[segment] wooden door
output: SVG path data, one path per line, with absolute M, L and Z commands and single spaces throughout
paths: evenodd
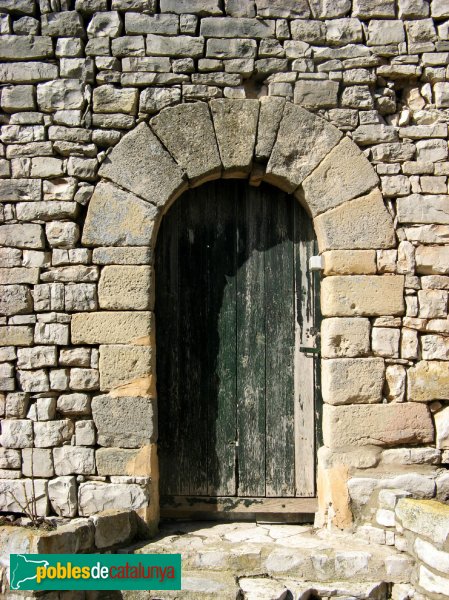
M 158 389 L 160 483 L 162 505 L 194 506 L 197 501 L 209 507 L 280 506 L 291 511 L 293 499 L 315 497 L 315 437 L 318 407 L 317 396 L 316 348 L 318 281 L 308 270 L 308 260 L 316 248 L 311 221 L 296 200 L 268 184 L 256 189 L 239 180 L 219 180 L 187 192 L 164 217 L 158 240 L 156 258 L 157 385 Z M 237 498 L 246 499 L 239 504 Z

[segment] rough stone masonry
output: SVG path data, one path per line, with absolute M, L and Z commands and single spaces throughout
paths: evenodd
M 320 522 L 331 519 L 342 528 L 355 520 L 369 519 L 370 499 L 380 488 L 399 487 L 419 498 L 449 499 L 449 325 L 448 314 L 449 268 L 448 124 L 449 118 L 449 1 L 439 0 L 0 0 L 1 143 L 0 148 L 0 390 L 0 510 L 19 511 L 32 477 L 37 481 L 39 513 L 73 517 L 111 508 L 134 508 L 153 520 L 157 517 L 156 419 L 155 407 L 152 245 L 164 205 L 157 193 L 163 180 L 170 202 L 189 185 L 222 175 L 248 177 L 253 185 L 265 179 L 308 201 L 324 263 L 322 348 L 324 445 L 319 454 Z M 149 194 L 127 175 L 137 143 L 153 152 L 154 193 Z M 176 113 L 166 108 L 188 103 L 199 106 L 183 148 L 168 144 Z M 312 113 L 302 137 L 309 163 L 298 163 L 299 142 L 291 129 L 296 106 Z M 200 134 L 212 140 L 207 165 L 198 162 Z M 256 145 L 256 130 L 268 122 Z M 359 158 L 362 171 L 353 168 L 353 156 Z

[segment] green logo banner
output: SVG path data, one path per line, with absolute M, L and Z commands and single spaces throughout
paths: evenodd
M 10 586 L 11 590 L 142 590 L 181 590 L 181 554 L 159 554 L 137 555 L 115 554 L 10 554 Z

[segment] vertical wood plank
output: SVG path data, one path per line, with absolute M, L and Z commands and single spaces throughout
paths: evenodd
M 295 495 L 295 450 L 294 427 L 294 382 L 293 371 L 295 335 L 294 326 L 294 249 L 293 233 L 294 206 L 291 198 L 278 190 L 262 187 L 260 191 L 265 197 L 268 208 L 267 215 L 267 241 L 265 251 L 265 297 L 264 301 L 266 316 L 266 495 L 274 497 L 287 497 Z
M 231 496 L 236 494 L 235 454 L 236 450 L 236 262 L 236 193 L 234 182 L 226 182 L 225 186 L 211 185 L 207 216 L 211 233 L 209 244 L 210 250 L 207 268 L 209 276 L 208 291 L 209 302 L 208 325 L 209 392 L 207 400 L 208 406 L 208 433 L 209 437 L 208 464 L 208 494 L 218 496 Z
M 207 461 L 209 437 L 208 432 L 208 390 L 209 367 L 207 346 L 209 299 L 207 295 L 208 279 L 208 247 L 209 236 L 207 214 L 209 202 L 208 190 L 190 190 L 181 203 L 179 233 L 180 239 L 179 272 L 180 288 L 180 327 L 179 340 L 180 352 L 179 387 L 184 416 L 182 453 L 178 469 L 182 470 L 182 494 L 207 495 Z
M 295 380 L 295 447 L 296 497 L 311 497 L 315 495 L 315 437 L 314 406 L 315 386 L 314 371 L 315 355 L 300 350 L 301 347 L 316 347 L 316 330 L 314 321 L 315 307 L 315 300 L 312 292 L 313 286 L 313 277 L 308 268 L 309 259 L 314 253 L 314 235 L 311 221 L 300 204 L 296 203 L 294 208 L 295 214 L 294 224 L 297 229 L 294 236 L 297 240 L 295 247 L 296 331 L 294 376 Z
M 265 309 L 263 301 L 264 297 L 264 254 L 263 250 L 266 236 L 266 203 L 261 196 L 254 193 L 247 187 L 241 189 L 241 196 L 238 202 L 237 235 L 238 253 L 237 296 L 237 420 L 238 442 L 238 496 L 265 496 Z
M 182 432 L 180 428 L 182 421 L 182 415 L 178 392 L 179 370 L 179 315 L 178 304 L 179 300 L 178 241 L 179 204 L 175 204 L 170 211 L 170 219 L 163 220 L 160 230 L 155 260 L 156 274 L 156 303 L 155 303 L 157 351 L 158 424 L 159 434 L 158 444 L 160 468 L 160 491 L 162 495 L 177 494 L 180 488 L 178 477 L 179 471 L 177 467 L 178 461 L 177 457 L 179 444 L 182 443 Z

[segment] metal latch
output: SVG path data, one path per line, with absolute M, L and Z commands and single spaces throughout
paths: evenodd
M 312 353 L 319 354 L 320 352 L 320 348 L 306 347 L 301 347 L 298 349 L 302 352 L 307 353 Z

